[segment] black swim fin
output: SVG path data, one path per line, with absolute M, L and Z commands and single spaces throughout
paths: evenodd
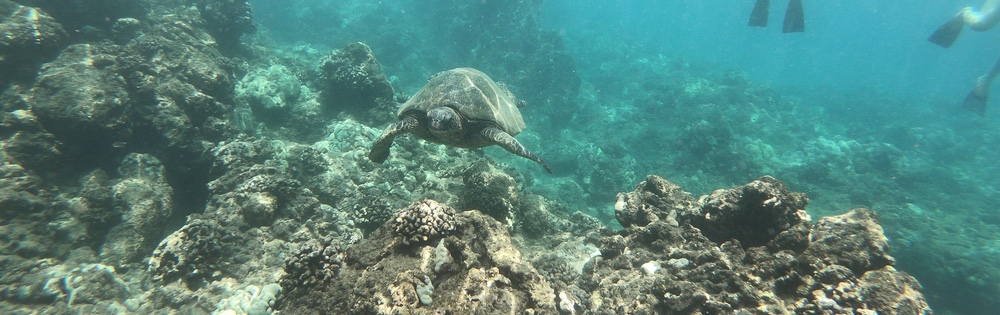
M 783 33 L 804 32 L 804 13 L 801 0 L 789 0 L 788 6 L 786 9 L 783 26 Z
M 977 94 L 975 90 L 974 90 L 968 94 L 963 104 L 963 107 L 981 116 L 984 116 L 988 98 L 989 97 Z
M 768 19 L 769 7 L 770 0 L 756 0 L 756 2 L 748 22 L 748 26 L 762 27 L 766 27 Z
M 944 48 L 949 48 L 956 40 L 964 28 L 965 24 L 963 15 L 959 14 L 939 27 L 927 40 Z

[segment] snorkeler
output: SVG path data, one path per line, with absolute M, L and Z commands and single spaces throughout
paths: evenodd
M 801 0 L 789 0 L 785 13 L 783 24 L 783 33 L 804 32 L 804 14 Z M 749 26 L 763 27 L 767 26 L 768 15 L 770 0 L 756 0 L 756 2 L 748 22 Z
M 968 7 L 964 8 L 950 20 L 937 29 L 927 40 L 945 48 L 950 47 L 958 37 L 965 26 L 977 31 L 985 31 L 996 25 L 1000 20 L 1000 0 L 987 0 L 978 11 Z M 975 87 L 968 94 L 963 104 L 964 107 L 982 116 L 985 114 L 989 91 L 993 81 L 1000 71 L 1000 58 L 985 75 L 978 77 Z

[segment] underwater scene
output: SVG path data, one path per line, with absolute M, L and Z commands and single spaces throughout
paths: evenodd
M 667 1 L 561 0 L 0 0 L 0 314 L 998 314 L 1000 307 L 1000 115 L 989 95 L 1000 67 L 999 0 L 930 1 L 686 0 Z

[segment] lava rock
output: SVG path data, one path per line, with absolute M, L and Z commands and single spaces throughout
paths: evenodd
M 252 8 L 248 1 L 240 0 L 198 0 L 196 2 L 201 12 L 202 17 L 206 22 L 206 27 L 212 34 L 218 42 L 220 47 L 224 51 L 232 51 L 239 45 L 241 36 L 245 34 L 251 34 L 256 31 L 256 26 L 253 20 Z
M 600 237 L 601 255 L 592 259 L 583 269 L 583 275 L 576 283 L 578 287 L 590 293 L 589 310 L 596 313 L 682 313 L 686 314 L 795 313 L 879 313 L 894 312 L 896 306 L 905 305 L 907 314 L 930 314 L 918 283 L 907 280 L 909 276 L 892 268 L 893 259 L 886 254 L 887 244 L 873 211 L 857 208 L 844 215 L 824 218 L 812 226 L 807 215 L 801 215 L 806 199 L 805 194 L 789 192 L 780 182 L 768 177 L 728 190 L 719 190 L 692 203 L 691 197 L 678 188 L 666 189 L 665 181 L 651 176 L 633 192 L 620 195 L 617 209 L 620 217 L 631 219 L 617 235 Z M 751 214 L 762 216 L 759 220 L 734 220 Z M 661 210 L 677 204 L 688 204 L 671 212 Z M 721 228 L 735 231 L 722 238 Z M 642 226 L 633 222 L 650 222 Z
M 370 47 L 364 43 L 356 42 L 334 51 L 327 59 L 322 60 L 320 81 L 321 91 L 321 103 L 333 112 L 345 111 L 351 114 L 357 115 L 362 122 L 374 124 L 384 123 L 394 120 L 397 107 L 392 86 L 384 74 Z
M 167 182 L 165 169 L 161 162 L 151 155 L 133 153 L 124 158 L 118 170 L 122 178 L 111 187 L 113 213 L 119 216 L 118 224 L 111 228 L 101 249 L 100 255 L 104 263 L 113 266 L 119 266 L 132 262 L 137 262 L 159 243 L 164 232 L 163 228 L 171 216 L 174 206 L 172 196 L 174 192 Z
M 679 186 L 656 175 L 648 175 L 646 180 L 640 183 L 633 192 L 618 194 L 617 201 L 615 205 L 615 215 L 622 227 L 643 226 L 658 220 L 675 220 L 679 214 L 688 212 L 695 203 L 695 199 L 688 193 L 682 190 Z
M 423 314 L 488 314 L 533 312 L 543 314 L 556 314 L 556 295 L 546 280 L 530 263 L 523 261 L 502 224 L 488 216 L 474 210 L 455 214 L 456 230 L 435 244 L 399 246 L 403 243 L 395 236 L 393 223 L 388 223 L 369 237 L 347 248 L 344 267 L 330 284 L 307 290 L 301 290 L 286 296 L 282 312 L 301 314 L 343 313 L 352 314 L 394 313 Z M 379 272 L 371 272 L 372 268 L 378 268 Z
M 878 222 L 878 216 L 873 210 L 859 208 L 842 215 L 821 218 L 812 230 L 809 248 L 804 252 L 805 261 L 812 265 L 822 265 L 833 264 L 845 266 L 857 274 L 863 274 L 867 271 L 880 269 L 894 264 L 895 260 L 888 254 L 889 249 L 888 240 Z
M 27 258 L 57 257 L 65 255 L 79 233 L 71 231 L 80 225 L 72 216 L 64 215 L 68 212 L 65 201 L 61 196 L 58 189 L 16 163 L 0 160 L 0 230 L 4 236 L 0 238 L 0 252 Z
M 79 44 L 68 47 L 60 54 L 59 58 L 43 67 L 39 75 L 38 82 L 31 91 L 33 103 L 31 108 L 44 128 L 64 142 L 88 150 L 93 155 L 100 151 L 110 150 L 113 143 L 127 140 L 131 132 L 130 107 L 132 106 L 125 79 L 114 71 L 117 57 L 103 52 L 103 47 L 86 44 Z
M 38 65 L 42 62 L 50 60 L 68 40 L 69 36 L 61 24 L 45 11 L 29 6 L 24 6 L 9 0 L 0 0 L 0 16 L 4 17 L 0 22 L 0 86 L 6 85 L 10 80 L 19 79 L 26 81 L 33 77 Z
M 234 246 L 236 241 L 235 234 L 223 228 L 216 223 L 205 220 L 194 220 L 166 237 L 156 248 L 149 260 L 147 269 L 153 279 L 167 283 L 181 279 L 190 287 L 199 287 L 203 281 L 212 279 L 213 272 L 220 269 L 219 264 L 227 260 L 230 247 Z
M 463 178 L 464 188 L 460 196 L 460 202 L 464 210 L 476 209 L 493 217 L 499 221 L 513 227 L 514 221 L 520 221 L 521 193 L 518 185 L 512 176 L 495 168 L 491 163 L 479 162 L 466 171 Z
M 765 176 L 745 185 L 725 190 L 716 190 L 710 195 L 699 198 L 700 207 L 695 212 L 685 216 L 693 226 L 698 227 L 710 239 L 719 243 L 732 239 L 738 239 L 743 246 L 759 246 L 767 243 L 780 233 L 805 220 L 808 216 L 804 210 L 809 199 L 802 193 L 792 193 L 779 181 L 769 176 Z

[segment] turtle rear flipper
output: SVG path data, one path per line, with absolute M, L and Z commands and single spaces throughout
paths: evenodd
M 411 116 L 408 116 L 403 119 L 387 127 L 374 143 L 368 156 L 370 161 L 381 164 L 388 158 L 390 152 L 390 148 L 393 142 L 394 138 L 401 134 L 409 132 L 418 127 L 419 123 L 415 117 Z
M 544 167 L 549 173 L 553 173 L 550 167 L 540 158 L 529 151 L 514 138 L 509 134 L 495 127 L 487 127 L 482 130 L 482 136 L 489 140 L 491 142 L 503 148 L 512 153 L 529 159 L 538 163 Z

